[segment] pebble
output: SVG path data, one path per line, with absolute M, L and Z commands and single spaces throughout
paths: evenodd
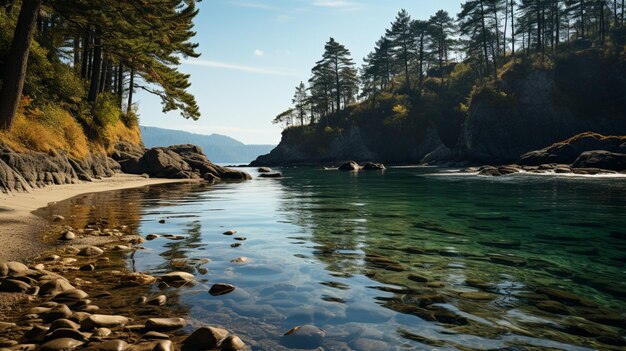
M 90 296 L 87 293 L 82 290 L 74 288 L 72 288 L 64 291 L 54 296 L 53 300 L 58 302 L 65 301 L 74 301 L 78 300 L 85 299 Z
M 209 293 L 213 296 L 218 296 L 222 295 L 227 294 L 235 290 L 236 288 L 234 285 L 221 283 L 216 283 L 210 288 Z
M 148 235 L 147 235 L 145 239 L 149 241 L 155 240 L 155 239 L 159 238 L 159 235 L 155 234 L 150 234 Z
M 242 246 L 242 244 L 240 243 L 234 243 L 229 246 L 233 248 L 234 248 Z
M 97 247 L 93 246 L 89 246 L 85 247 L 79 251 L 78 255 L 83 256 L 88 256 L 86 257 L 93 256 L 98 256 L 103 254 L 104 252 L 103 250 Z
M 72 312 L 67 305 L 63 304 L 58 304 L 43 314 L 42 315 L 43 320 L 46 322 L 52 322 L 58 319 L 64 319 L 70 317 L 72 314 Z
M 52 218 L 53 221 L 56 222 L 60 222 L 65 220 L 65 217 L 60 215 L 54 215 Z
M 99 328 L 95 329 L 92 335 L 94 337 L 105 337 L 109 336 L 112 332 L 109 328 L 107 328 L 101 327 L 103 328 Z
M 81 326 L 79 324 L 68 319 L 67 319 L 61 318 L 63 319 L 58 319 L 53 322 L 50 326 L 50 331 L 53 331 L 57 329 L 64 328 L 69 328 L 78 330 Z
M 95 266 L 92 264 L 86 264 L 88 265 L 84 265 L 79 268 L 80 271 L 93 271 L 95 270 Z
M 195 281 L 195 277 L 191 274 L 186 272 L 182 272 L 171 272 L 164 275 L 160 277 L 161 281 L 162 281 L 172 286 L 179 287 L 187 284 L 191 284 Z
M 155 282 L 156 278 L 150 275 L 138 272 L 134 272 L 123 276 L 120 279 L 120 285 L 125 287 L 145 285 L 149 285 Z
M 76 238 L 76 234 L 70 231 L 67 231 L 62 234 L 61 239 L 62 240 L 68 241 L 73 240 Z
M 75 289 L 66 279 L 62 278 L 58 278 L 47 282 L 41 285 L 39 293 L 40 296 L 54 296 L 68 290 Z
M 46 339 L 50 340 L 64 338 L 70 338 L 76 340 L 82 341 L 86 341 L 85 337 L 82 333 L 75 329 L 71 328 L 59 328 L 52 331 L 48 336 L 47 334 Z
M 229 230 L 225 232 L 223 232 L 223 235 L 233 235 L 237 233 L 237 231 L 235 230 Z
M 152 350 L 153 351 L 172 351 L 172 342 L 169 340 L 159 340 L 156 344 Z
M 180 318 L 151 318 L 146 321 L 145 326 L 145 330 L 158 331 L 169 331 L 178 329 L 183 328 L 186 323 L 184 319 Z
M 218 348 L 219 344 L 228 336 L 229 332 L 224 329 L 213 327 L 201 327 L 195 331 L 183 341 L 183 348 L 187 351 L 198 351 L 209 350 Z

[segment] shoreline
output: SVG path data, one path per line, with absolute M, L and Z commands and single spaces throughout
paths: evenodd
M 25 262 L 44 250 L 50 247 L 41 240 L 40 233 L 49 221 L 35 214 L 34 212 L 53 203 L 62 201 L 83 194 L 127 189 L 155 185 L 188 182 L 195 181 L 186 179 L 145 178 L 139 175 L 117 174 L 112 177 L 75 184 L 51 185 L 36 189 L 28 193 L 0 193 L 0 242 L 4 243 L 0 247 L 0 262 L 7 261 L 14 261 Z

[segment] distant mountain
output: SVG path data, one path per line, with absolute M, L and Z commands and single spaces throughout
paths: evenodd
M 192 144 L 200 146 L 209 159 L 215 163 L 248 163 L 255 159 L 260 155 L 269 153 L 275 146 L 273 145 L 246 145 L 239 141 L 227 136 L 216 134 L 207 135 L 197 134 L 176 130 L 172 130 L 153 127 L 141 126 L 141 131 L 144 144 L 147 148 L 162 146 L 167 146 L 179 144 Z

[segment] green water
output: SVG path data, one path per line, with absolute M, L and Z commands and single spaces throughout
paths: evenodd
M 86 196 L 59 205 L 54 210 L 74 214 L 74 220 L 102 217 L 131 226 L 144 235 L 152 233 L 182 235 L 185 239 L 174 241 L 163 238 L 143 243 L 144 248 L 128 256 L 127 268 L 157 274 L 183 268 L 197 275 L 198 286 L 169 291 L 192 325 L 219 324 L 235 331 L 256 350 L 282 350 L 282 334 L 296 325 L 312 324 L 326 331 L 321 346 L 326 350 L 470 350 L 621 349 L 626 333 L 626 178 L 585 178 L 520 175 L 500 178 L 453 175 L 431 168 L 395 168 L 380 172 L 345 173 L 310 169 L 284 169 L 285 179 L 259 179 L 247 182 L 213 185 L 181 184 Z M 216 282 L 229 283 L 238 287 L 233 293 L 215 297 L 206 292 Z M 229 261 L 242 255 L 251 259 L 248 264 L 234 264 Z M 221 233 L 234 228 L 243 242 Z M 545 287 L 569 294 L 563 298 L 546 292 Z M 205 258 L 212 260 L 206 264 L 193 263 Z

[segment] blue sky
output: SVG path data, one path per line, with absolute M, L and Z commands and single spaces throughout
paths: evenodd
M 295 87 L 302 81 L 307 82 L 313 63 L 321 58 L 324 44 L 331 36 L 351 50 L 355 62 L 359 65 L 400 9 L 405 8 L 413 18 L 426 19 L 440 9 L 448 10 L 453 17 L 459 12 L 461 0 L 205 0 L 200 3 L 200 13 L 196 19 L 196 40 L 202 57 L 183 63 L 181 70 L 192 75 L 190 92 L 196 96 L 202 115 L 199 121 L 185 120 L 176 112 L 163 115 L 159 99 L 138 90 L 136 100 L 139 104 L 140 122 L 143 125 L 188 131 L 201 134 L 219 133 L 233 137 L 247 144 L 278 144 L 282 128 L 271 124 L 272 118 L 290 106 Z

